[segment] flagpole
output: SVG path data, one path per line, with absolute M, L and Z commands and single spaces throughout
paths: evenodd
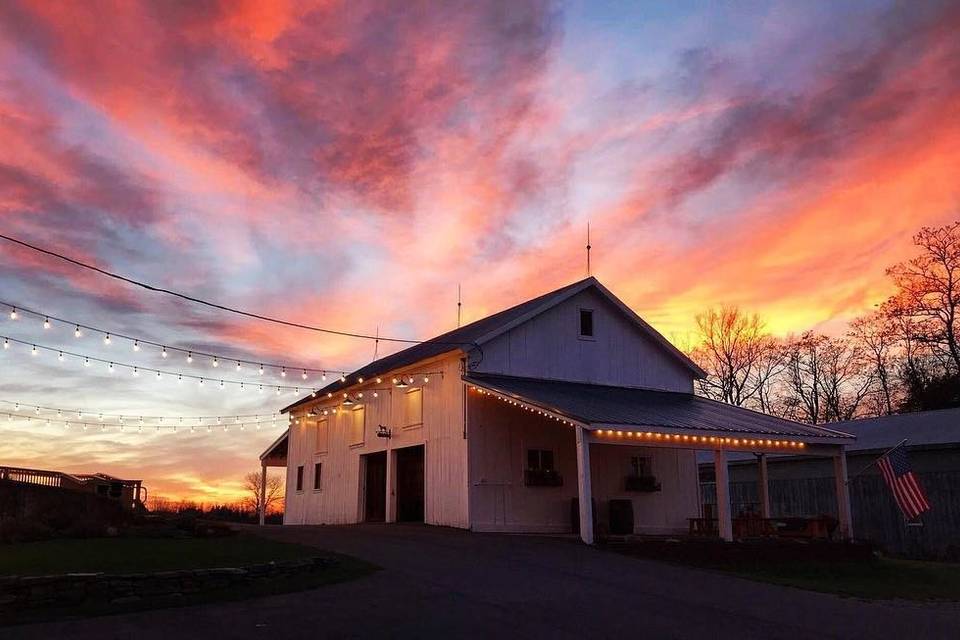
M 854 474 L 848 476 L 846 481 L 849 485 L 850 480 L 860 475 L 868 469 L 875 465 L 878 461 L 904 445 L 907 443 L 908 439 L 904 439 L 896 445 L 871 461 Z

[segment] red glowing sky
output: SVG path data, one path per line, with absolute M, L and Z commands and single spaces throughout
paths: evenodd
M 833 332 L 890 291 L 883 268 L 910 255 L 913 231 L 955 219 L 960 201 L 960 11 L 952 3 L 924 2 L 898 9 L 886 3 L 739 3 L 727 12 L 690 6 L 515 3 L 405 3 L 403 11 L 365 2 L 91 3 L 9 1 L 0 5 L 0 210 L 3 231 L 142 279 L 252 310 L 341 329 L 423 338 L 452 327 L 459 283 L 469 320 L 584 276 L 585 222 L 592 224 L 594 274 L 666 335 L 684 338 L 698 309 L 730 303 L 760 312 L 778 334 L 814 327 Z M 0 248 L 0 299 L 172 345 L 329 368 L 360 366 L 372 356 L 372 344 L 283 329 L 180 304 L 6 245 Z M 142 476 L 155 493 L 211 500 L 236 496 L 240 477 L 276 432 L 186 438 L 157 435 L 60 433 L 17 422 L 4 426 L 0 463 Z M 272 412 L 286 402 L 228 393 L 181 392 L 5 353 L 0 399 L 135 414 L 191 415 Z M 41 335 L 26 321 L 3 330 L 21 339 L 70 344 L 71 335 Z

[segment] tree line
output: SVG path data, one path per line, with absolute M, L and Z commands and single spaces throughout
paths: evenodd
M 704 396 L 774 415 L 814 424 L 906 412 L 960 407 L 960 221 L 946 226 L 922 228 L 913 238 L 918 253 L 911 259 L 891 266 L 886 271 L 895 288 L 895 293 L 869 313 L 851 321 L 842 335 L 827 335 L 813 331 L 782 337 L 771 335 L 762 316 L 733 307 L 710 308 L 696 316 L 697 332 L 689 355 L 709 374 L 699 382 L 699 390 Z

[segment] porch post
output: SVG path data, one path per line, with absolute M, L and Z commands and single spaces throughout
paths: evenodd
M 396 521 L 396 516 L 394 495 L 395 491 L 395 472 L 394 451 L 389 448 L 389 439 L 387 439 L 386 460 L 386 491 L 385 522 L 391 523 Z
M 839 452 L 833 459 L 837 501 L 838 509 L 838 515 L 840 535 L 842 539 L 849 540 L 853 538 L 852 522 L 849 489 L 847 465 L 845 451 L 841 444 Z
M 771 517 L 770 501 L 769 494 L 769 485 L 767 459 L 767 454 L 758 454 L 758 460 L 759 478 L 758 485 L 758 489 L 761 513 L 761 517 L 766 519 Z
M 732 522 L 729 489 L 729 477 L 725 450 L 717 448 L 714 452 L 714 457 L 716 484 L 717 514 L 719 526 L 719 536 L 726 541 L 733 541 Z
M 589 545 L 594 544 L 593 516 L 589 443 L 589 437 L 582 426 L 576 425 L 576 440 L 578 483 L 579 511 L 580 535 L 583 542 Z
M 259 507 L 259 525 L 262 526 L 265 524 L 265 510 L 266 506 L 265 504 L 266 494 L 267 472 L 266 464 L 262 462 L 261 467 L 261 478 L 259 490 L 260 494 Z

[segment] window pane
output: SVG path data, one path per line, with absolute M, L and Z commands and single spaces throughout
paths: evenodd
M 539 451 L 534 449 L 528 450 L 528 454 L 527 469 L 539 469 L 540 467 Z
M 542 450 L 541 453 L 541 469 L 551 471 L 555 468 L 554 467 L 553 451 L 549 450 Z
M 363 444 L 365 435 L 364 431 L 365 421 L 365 409 L 360 407 L 352 410 L 350 418 L 352 422 L 352 444 Z
M 314 467 L 314 489 L 316 490 L 320 489 L 321 485 L 321 479 L 322 463 L 315 463 Z
M 593 314 L 592 310 L 580 309 L 580 335 L 591 337 L 594 335 L 593 326 Z
M 422 424 L 423 420 L 422 413 L 422 389 L 417 388 L 406 392 L 404 400 L 405 404 L 405 415 L 404 426 L 413 426 Z
M 298 466 L 297 469 L 296 486 L 296 490 L 298 491 L 302 490 L 303 484 L 303 466 Z

